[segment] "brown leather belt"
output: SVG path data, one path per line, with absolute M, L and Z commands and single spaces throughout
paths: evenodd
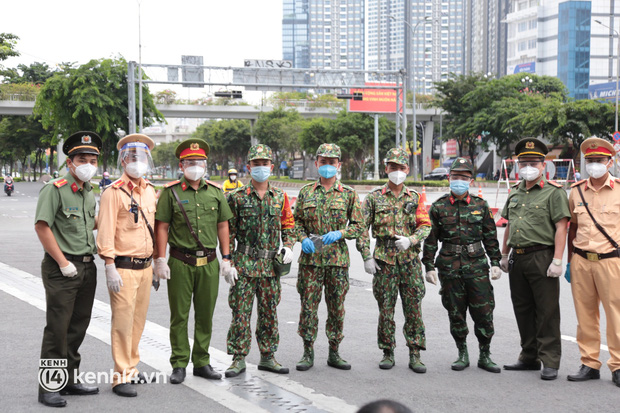
M 528 254 L 532 252 L 555 248 L 553 247 L 555 246 L 541 245 L 534 245 L 536 246 L 532 246 L 523 248 L 513 248 L 514 253 L 518 255 L 523 255 Z
M 474 243 L 465 245 L 461 245 L 453 244 L 445 242 L 442 245 L 442 251 L 455 253 L 459 254 L 464 251 L 466 251 L 469 253 L 474 253 L 482 250 L 483 246 L 481 241 L 479 241 Z
M 87 255 L 74 255 L 63 253 L 63 254 L 68 261 L 81 262 L 85 263 L 89 263 L 94 261 L 94 256 L 89 254 Z
M 175 258 L 187 264 L 198 267 L 206 265 L 212 261 L 216 259 L 216 254 L 215 249 L 211 250 L 204 251 L 199 251 L 206 255 L 201 257 L 197 257 L 194 253 L 199 252 L 197 251 L 190 251 L 193 253 L 186 252 L 171 246 L 170 249 L 170 256 Z
M 152 263 L 152 257 L 144 258 L 138 258 L 122 256 L 117 256 L 114 260 L 116 268 L 126 269 L 139 270 L 145 269 L 150 267 Z
M 395 242 L 398 240 L 393 238 L 381 237 L 383 238 L 377 238 L 377 243 L 386 247 L 395 248 L 396 246 Z
M 602 254 L 587 251 L 574 247 L 574 252 L 586 259 L 590 261 L 598 261 L 609 258 L 613 258 L 620 257 L 620 250 L 615 250 L 611 252 Z

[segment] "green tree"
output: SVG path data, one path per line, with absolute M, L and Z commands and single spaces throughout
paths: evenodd
M 163 177 L 165 177 L 165 172 L 170 171 L 172 178 L 176 177 L 178 166 L 179 161 L 175 155 L 176 148 L 180 142 L 179 141 L 175 141 L 171 142 L 158 144 L 152 151 L 152 155 L 155 168 L 161 168 Z
M 42 125 L 31 117 L 19 116 L 4 116 L 0 122 L 0 156 L 12 165 L 16 159 L 21 161 L 21 175 L 24 176 L 25 172 L 25 167 L 28 163 L 28 158 L 31 153 L 36 152 L 36 160 L 40 161 L 46 147 L 42 147 L 41 142 L 48 134 L 42 127 Z M 36 168 L 34 178 L 36 181 Z
M 66 66 L 47 80 L 40 93 L 35 104 L 34 113 L 39 116 L 44 127 L 51 130 L 54 137 L 67 136 L 78 130 L 93 130 L 101 136 L 104 142 L 102 157 L 103 168 L 107 170 L 108 158 L 114 154 L 119 131 L 128 131 L 128 101 L 127 64 L 124 58 L 93 60 L 79 67 Z M 163 121 L 163 116 L 157 109 L 146 84 L 143 88 L 143 97 L 144 127 L 156 121 Z
M 229 119 L 231 120 L 212 121 L 206 122 L 199 126 L 196 131 L 192 134 L 192 138 L 199 138 L 209 142 L 210 150 L 209 159 L 222 166 L 220 171 L 220 175 L 224 175 L 232 162 L 236 169 L 242 168 L 245 163 L 246 156 L 250 146 L 251 135 L 249 121 L 243 120 Z
M 280 171 L 279 167 L 281 159 L 293 153 L 299 146 L 299 135 L 304 122 L 300 114 L 294 110 L 286 110 L 281 107 L 277 107 L 273 111 L 260 113 L 257 121 L 255 125 L 255 135 L 258 141 L 271 147 L 274 153 L 276 170 L 279 177 Z
M 20 84 L 24 83 L 27 84 L 40 85 L 53 75 L 53 72 L 46 63 L 35 62 L 28 66 L 23 64 L 19 64 L 16 69 L 7 69 L 0 73 L 0 74 L 4 76 L 4 82 L 11 84 Z
M 16 57 L 20 55 L 20 54 L 16 49 L 17 40 L 19 40 L 19 37 L 10 33 L 0 33 L 0 61 L 4 61 L 10 57 Z M 2 68 L 1 64 L 0 68 Z

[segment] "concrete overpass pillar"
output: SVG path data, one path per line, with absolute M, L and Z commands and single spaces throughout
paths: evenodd
M 434 128 L 434 120 L 425 122 L 423 138 L 422 147 L 423 147 L 422 154 L 421 177 L 423 180 L 424 175 L 430 173 L 432 170 L 432 147 Z

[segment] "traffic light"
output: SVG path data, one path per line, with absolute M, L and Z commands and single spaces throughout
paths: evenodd
M 336 95 L 337 99 L 344 99 L 349 100 L 353 98 L 353 95 L 349 93 L 339 93 Z
M 242 91 L 219 91 L 214 93 L 215 98 L 216 97 L 231 98 L 242 98 Z
M 354 93 L 353 94 L 353 100 L 362 101 L 363 99 L 363 94 L 360 92 L 356 92 Z

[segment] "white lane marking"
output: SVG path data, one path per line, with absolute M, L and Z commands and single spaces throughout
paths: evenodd
M 5 292 L 43 311 L 46 309 L 44 289 L 40 278 L 33 275 L 0 262 L 0 290 Z M 314 389 L 305 386 L 283 376 L 266 373 L 258 370 L 256 365 L 246 363 L 248 372 L 287 391 L 298 395 L 310 401 L 314 407 L 330 412 L 355 413 L 358 408 L 339 398 L 316 393 Z M 170 350 L 169 345 L 169 329 L 147 320 L 140 346 L 141 361 L 150 366 L 160 371 L 171 372 L 169 361 Z M 210 381 L 188 375 L 183 385 L 184 385 L 236 412 L 267 412 L 249 401 L 224 390 L 228 389 L 233 385 L 225 380 L 219 381 Z M 92 318 L 87 333 L 110 346 L 110 324 L 111 314 L 109 304 L 94 299 Z M 228 366 L 232 360 L 231 356 L 220 350 L 210 347 L 211 360 L 213 364 L 220 366 Z M 190 337 L 190 343 L 194 342 Z

